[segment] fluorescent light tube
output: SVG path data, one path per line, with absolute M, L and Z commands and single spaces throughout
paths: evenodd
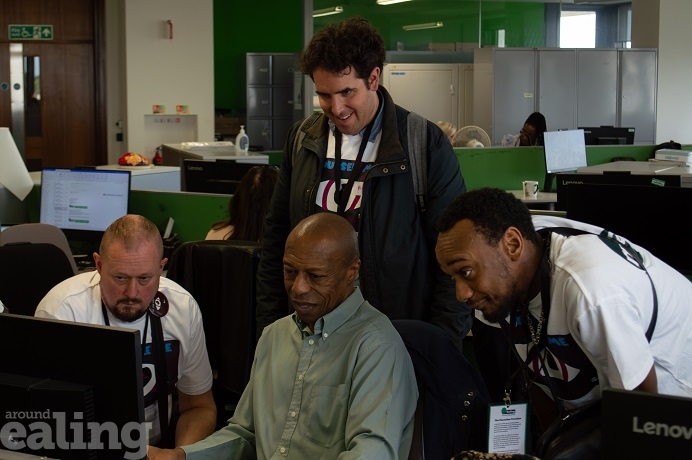
M 432 22 L 430 23 L 424 23 L 420 24 L 406 25 L 402 26 L 403 29 L 407 31 L 416 30 L 429 29 L 434 28 L 438 28 L 443 27 L 443 22 Z
M 338 14 L 343 12 L 343 7 L 341 6 L 336 6 L 332 7 L 315 10 L 314 9 L 312 17 L 319 17 L 326 16 L 334 14 Z
M 404 2 L 411 1 L 409 0 L 377 0 L 377 5 L 387 5 Z

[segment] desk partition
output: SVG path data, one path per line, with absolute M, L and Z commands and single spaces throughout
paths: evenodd
M 510 190 L 520 189 L 523 180 L 535 180 L 542 184 L 546 171 L 543 147 L 519 147 L 507 148 L 491 147 L 489 148 L 455 148 L 461 170 L 469 190 L 487 186 Z M 652 157 L 655 146 L 651 145 L 619 145 L 615 146 L 586 146 L 587 165 L 596 165 L 610 162 L 616 157 L 631 157 L 638 161 L 645 161 Z
M 169 218 L 173 218 L 175 222 L 172 230 L 182 242 L 204 239 L 208 231 L 213 223 L 227 219 L 229 195 L 183 192 L 178 193 L 172 192 L 142 191 L 132 190 L 130 198 L 130 212 L 148 217 L 161 230 L 165 229 Z

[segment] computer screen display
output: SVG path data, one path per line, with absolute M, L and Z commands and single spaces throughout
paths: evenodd
M 587 166 L 586 151 L 583 130 L 580 129 L 576 130 L 550 131 L 544 133 L 544 153 L 546 169 L 546 176 L 543 190 L 551 193 L 554 174 L 560 172 L 573 172 L 580 168 Z
M 104 232 L 112 222 L 128 213 L 130 184 L 130 172 L 125 170 L 73 169 L 43 168 L 41 179 L 40 222 L 54 225 L 62 229 L 69 235 L 69 231 Z
M 634 143 L 635 129 L 634 127 L 625 127 L 602 126 L 598 127 L 580 127 L 584 132 L 585 145 L 622 145 L 627 144 L 631 145 Z
M 224 194 L 234 194 L 244 174 L 258 164 L 252 163 L 244 163 L 233 160 L 220 159 L 213 161 L 185 159 L 183 164 L 184 186 L 185 191 L 194 192 Z
M 0 314 L 0 383 L 0 458 L 5 458 L 2 452 L 10 450 L 64 460 L 81 459 L 127 459 L 138 460 L 146 457 L 146 428 L 144 413 L 142 353 L 140 331 L 131 329 L 93 325 L 10 314 Z

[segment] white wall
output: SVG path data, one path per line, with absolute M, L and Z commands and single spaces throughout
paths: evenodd
M 115 163 L 120 155 L 128 150 L 153 157 L 153 149 L 160 143 L 188 141 L 212 141 L 214 134 L 214 87 L 213 0 L 107 0 L 106 5 L 108 127 L 109 163 Z M 163 122 L 154 124 L 151 107 L 156 104 L 165 105 L 169 116 Z M 192 116 L 176 121 L 175 108 L 179 104 L 189 105 Z M 123 120 L 124 142 L 115 142 L 115 134 L 120 131 L 115 125 L 118 120 Z M 173 20 L 173 39 L 169 38 L 166 20 Z
M 643 47 L 658 48 L 658 80 L 657 105 L 656 144 L 672 140 L 685 144 L 692 144 L 692 54 L 689 37 L 689 19 L 692 15 L 692 2 L 688 0 L 632 0 L 632 47 Z
M 106 63 L 107 136 L 108 164 L 114 164 L 121 155 L 127 152 L 127 145 L 125 137 L 124 123 L 127 92 L 127 87 L 124 69 L 124 42 L 121 31 L 124 30 L 123 20 L 124 12 L 124 3 L 118 0 L 105 0 L 105 31 L 106 51 L 105 55 Z M 123 141 L 117 141 L 115 136 L 123 133 Z M 119 128 L 117 124 L 121 119 L 123 128 Z

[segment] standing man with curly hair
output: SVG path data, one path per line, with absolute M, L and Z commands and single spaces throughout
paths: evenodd
M 385 44 L 379 32 L 365 19 L 355 16 L 337 24 L 331 24 L 318 31 L 302 53 L 299 63 L 302 72 L 313 80 L 322 111 L 295 125 L 288 135 L 283 154 L 279 178 L 266 219 L 265 238 L 257 279 L 257 318 L 258 334 L 268 324 L 290 313 L 282 287 L 282 258 L 287 235 L 301 219 L 318 212 L 333 212 L 345 217 L 357 231 L 362 263 L 358 281 L 365 299 L 392 319 L 419 319 L 438 325 L 449 333 L 459 348 L 472 323 L 471 311 L 456 299 L 452 280 L 441 271 L 435 259 L 436 220 L 441 211 L 457 196 L 467 190 L 452 146 L 435 122 L 424 120 L 424 131 L 427 141 L 418 152 L 409 151 L 409 135 L 407 124 L 408 110 L 396 105 L 380 82 L 386 55 Z M 412 158 L 425 155 L 428 168 L 422 172 L 427 179 L 427 203 L 424 211 L 416 202 L 411 167 Z

